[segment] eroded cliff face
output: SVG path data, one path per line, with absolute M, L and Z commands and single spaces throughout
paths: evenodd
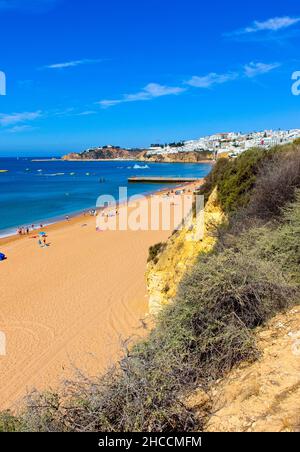
M 182 152 L 171 154 L 160 154 L 148 156 L 147 150 L 140 149 L 136 150 L 130 150 L 111 147 L 113 148 L 103 148 L 93 149 L 80 153 L 73 152 L 62 157 L 62 160 L 133 160 L 146 162 L 183 163 L 214 163 L 214 152 L 201 152 L 197 151 L 187 152 Z
M 205 207 L 204 222 L 205 220 L 204 237 L 201 241 L 194 241 L 193 237 L 195 233 L 195 224 L 192 230 L 183 229 L 174 233 L 168 241 L 163 251 L 158 255 L 157 260 L 148 264 L 146 276 L 149 296 L 149 312 L 155 316 L 165 304 L 171 303 L 177 292 L 178 285 L 185 273 L 196 260 L 201 252 L 205 253 L 211 251 L 216 242 L 215 234 L 216 228 L 227 219 L 219 205 L 217 192 L 216 188 L 212 193 Z
M 190 163 L 201 163 L 199 162 L 208 163 L 214 163 L 214 154 L 211 152 L 201 152 L 194 151 L 190 152 L 182 152 L 171 154 L 160 154 L 151 156 L 143 155 L 140 156 L 139 159 L 144 161 L 153 162 L 175 163 L 179 162 Z
M 134 150 L 130 151 L 126 149 L 110 147 L 105 148 L 93 149 L 80 153 L 76 153 L 74 152 L 69 154 L 62 157 L 62 160 L 112 160 L 117 159 L 115 160 L 124 159 L 122 160 L 140 159 L 147 152 L 142 150 Z
M 190 408 L 197 407 L 202 415 L 205 402 L 210 404 L 210 412 L 206 426 L 204 431 L 261 432 L 287 432 L 300 431 L 300 304 L 285 313 L 277 315 L 264 327 L 257 331 L 257 342 L 261 355 L 259 359 L 252 364 L 244 363 L 232 370 L 226 378 L 214 386 L 208 395 L 200 390 L 191 397 Z

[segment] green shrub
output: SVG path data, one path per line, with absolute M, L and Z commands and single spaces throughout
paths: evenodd
M 283 210 L 283 219 L 281 224 L 273 232 L 271 236 L 267 234 L 261 236 L 259 243 L 260 255 L 266 259 L 273 259 L 283 268 L 285 272 L 289 274 L 296 282 L 300 283 L 300 192 L 299 189 L 296 193 L 296 202 L 287 206 Z
M 300 147 L 286 147 L 280 152 L 276 152 L 271 158 L 263 162 L 257 176 L 255 185 L 247 211 L 247 215 L 255 216 L 264 220 L 269 220 L 280 216 L 282 211 L 283 206 L 294 199 L 295 190 L 300 188 Z
M 256 258 L 271 262 L 275 262 L 284 272 L 290 278 L 300 284 L 300 190 L 296 190 L 294 195 L 295 201 L 287 205 L 281 209 L 281 217 L 276 222 L 267 225 L 257 226 L 248 229 L 237 235 L 237 230 L 242 220 L 239 218 L 237 224 L 234 224 L 233 230 L 227 230 L 227 241 L 224 246 L 229 246 L 240 253 L 250 253 Z
M 9 411 L 4 411 L 6 412 L 0 413 L 0 432 L 17 432 L 21 427 L 20 428 L 20 423 L 17 418 L 12 415 Z
M 265 206 L 268 211 L 268 204 L 271 208 L 271 200 L 274 204 L 275 195 L 281 199 L 281 206 L 290 200 L 288 194 L 294 189 L 299 186 L 299 156 L 300 152 L 299 147 L 292 145 L 278 146 L 268 150 L 254 148 L 244 152 L 235 159 L 219 159 L 200 190 L 200 194 L 204 194 L 206 201 L 214 188 L 217 187 L 219 199 L 221 206 L 226 213 L 230 214 L 248 206 L 250 199 L 259 179 L 261 184 L 257 188 L 256 197 L 261 209 Z M 259 195 L 263 195 L 260 204 Z M 267 196 L 273 193 L 272 198 Z M 278 201 L 279 209 L 280 205 Z
M 237 158 L 233 160 L 223 159 L 218 160 L 202 189 L 200 190 L 200 194 L 204 194 L 207 199 L 215 186 L 217 186 L 218 190 L 219 200 L 223 209 L 226 213 L 230 213 L 247 204 L 249 200 L 251 190 L 253 189 L 258 171 L 262 160 L 267 158 L 269 155 L 268 151 L 257 149 L 252 149 L 243 153 Z

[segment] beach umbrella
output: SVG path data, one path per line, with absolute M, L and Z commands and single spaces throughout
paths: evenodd
M 44 232 L 40 232 L 39 235 L 42 236 L 46 236 L 46 233 Z

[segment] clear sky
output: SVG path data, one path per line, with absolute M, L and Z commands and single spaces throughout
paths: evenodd
M 250 2 L 183 0 L 0 0 L 0 35 L 1 39 L 0 70 L 6 74 L 6 96 L 0 96 L 0 155 L 55 155 L 105 144 L 114 144 L 124 146 L 146 146 L 153 142 L 166 142 L 184 139 L 191 139 L 216 132 L 260 130 L 267 128 L 289 128 L 300 127 L 300 96 L 293 96 L 291 90 L 293 71 L 300 71 L 300 1 L 285 0 L 281 2 L 254 0 Z

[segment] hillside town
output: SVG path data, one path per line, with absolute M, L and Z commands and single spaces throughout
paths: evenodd
M 223 156 L 234 158 L 248 149 L 256 147 L 264 149 L 267 149 L 277 145 L 282 145 L 290 143 L 300 137 L 300 129 L 280 130 L 266 130 L 258 132 L 251 132 L 246 134 L 234 132 L 220 133 L 202 137 L 196 140 L 192 140 L 176 142 L 165 144 L 153 144 L 148 148 L 126 148 L 110 144 L 110 145 L 89 148 L 80 153 L 74 152 L 68 154 L 62 157 L 63 160 L 134 160 L 158 162 L 187 162 L 189 163 L 215 160 L 219 157 Z
M 257 132 L 251 132 L 246 134 L 233 132 L 216 134 L 202 137 L 197 140 L 191 140 L 178 143 L 173 143 L 166 145 L 151 145 L 147 152 L 147 155 L 170 154 L 185 152 L 193 152 L 198 151 L 214 152 L 216 155 L 224 153 L 228 154 L 230 157 L 234 157 L 247 150 L 254 147 L 269 148 L 275 146 L 293 142 L 295 139 L 300 138 L 300 129 L 280 130 L 268 130 Z

